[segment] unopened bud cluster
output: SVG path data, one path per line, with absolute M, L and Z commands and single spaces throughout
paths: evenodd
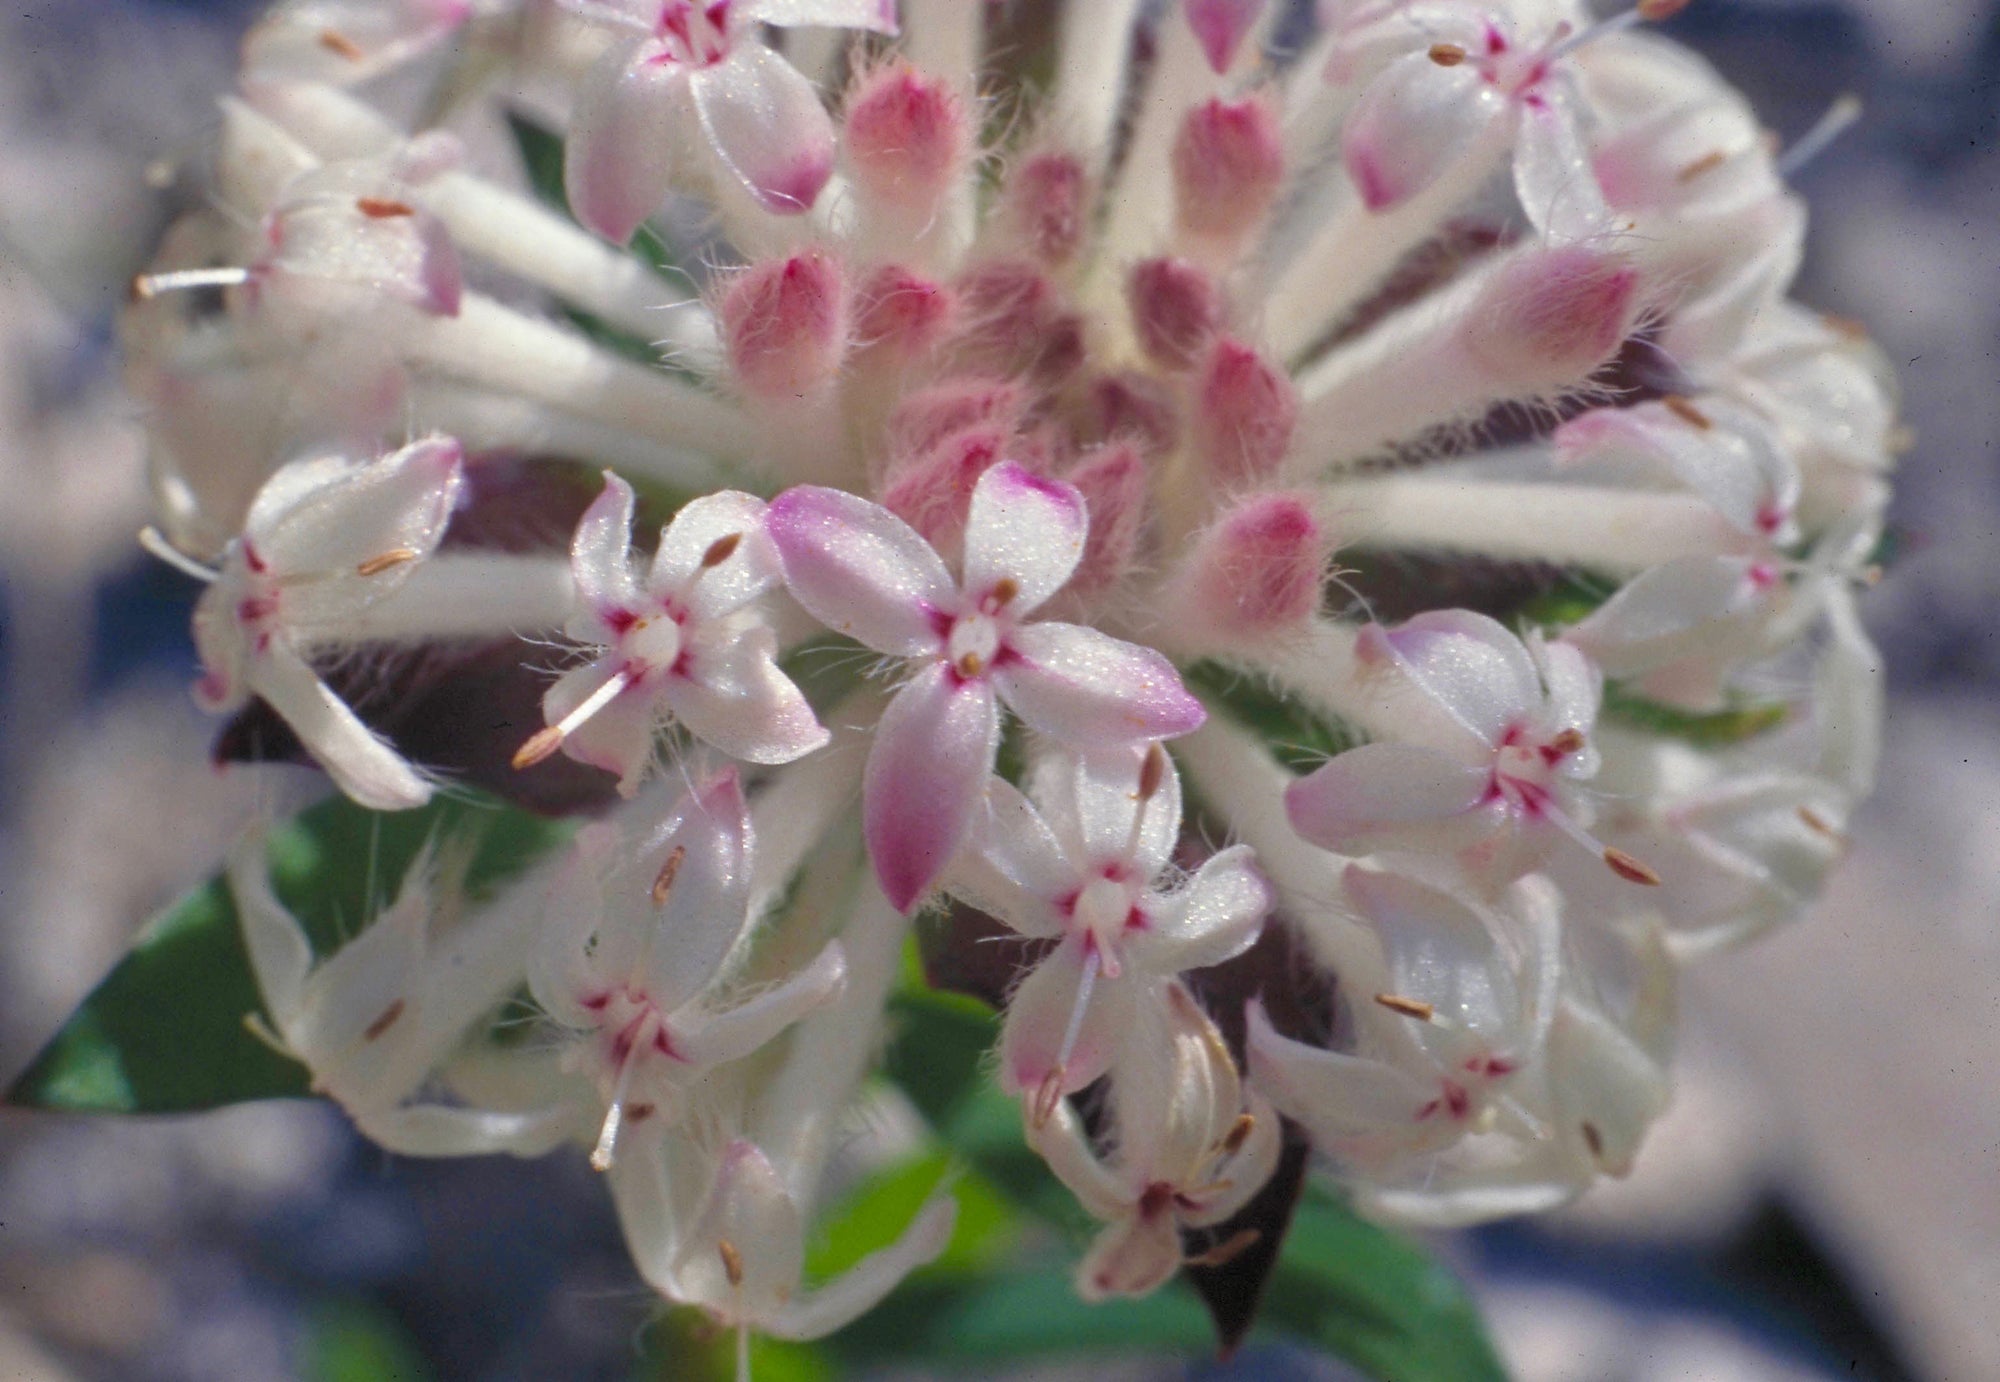
M 1228 1226 L 1301 1134 L 1371 1211 L 1435 1225 L 1545 1208 L 1626 1170 L 1668 1097 L 1677 969 L 1795 916 L 1814 896 L 1874 770 L 1880 674 L 1853 607 L 1878 540 L 1896 419 L 1880 361 L 1857 330 L 1789 302 L 1804 214 L 1743 100 L 1648 26 L 1674 4 L 1595 19 L 1573 0 L 1329 0 L 1296 50 L 1273 47 L 1278 5 L 1242 0 L 1066 4 L 1031 85 L 1001 8 L 962 0 L 292 0 L 254 28 L 216 152 L 216 206 L 176 225 L 127 317 L 131 385 L 149 410 L 160 554 L 209 582 L 195 618 L 204 705 L 234 713 L 261 701 L 355 802 L 398 811 L 462 781 L 593 816 L 567 852 L 461 918 L 448 867 L 427 856 L 391 907 L 336 954 L 315 958 L 247 843 L 229 870 L 271 1030 L 373 1139 L 412 1155 L 593 1147 L 647 1282 L 729 1327 L 805 1338 L 840 1326 L 943 1247 L 952 1215 L 942 1199 L 847 1279 L 808 1289 L 800 1263 L 828 1156 L 876 1050 L 915 914 L 947 912 L 925 945 L 1007 956 L 996 1077 L 1052 1171 L 1105 1226 L 1077 1277 L 1086 1296 L 1142 1293 L 1241 1240 Z M 466 715 L 459 759 L 385 734 L 375 669 L 429 650 L 494 667 L 540 695 L 541 725 Z M 501 116 L 560 135 L 566 212 L 528 188 Z M 525 985 L 547 1040 L 491 1043 L 496 1010 Z

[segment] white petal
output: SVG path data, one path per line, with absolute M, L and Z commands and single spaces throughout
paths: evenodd
M 1207 860 L 1185 888 L 1153 909 L 1153 929 L 1128 937 L 1125 944 L 1134 964 L 1152 973 L 1165 975 L 1220 964 L 1247 949 L 1255 941 L 1274 900 L 1271 889 L 1253 863 L 1254 853 L 1248 846 L 1234 846 Z
M 721 1323 L 768 1326 L 798 1286 L 803 1268 L 803 1220 L 781 1177 L 759 1147 L 739 1139 L 724 1148 L 708 1198 L 686 1236 L 671 1273 L 676 1296 L 706 1310 Z M 722 1254 L 727 1243 L 741 1272 L 740 1284 L 732 1283 Z
M 744 18 L 781 27 L 814 26 L 857 28 L 887 34 L 898 33 L 896 0 L 744 0 L 742 11 Z
M 810 209 L 831 174 L 835 150 L 834 129 L 813 84 L 760 42 L 741 42 L 721 64 L 692 73 L 687 80 L 697 113 L 714 150 L 730 173 L 740 180 L 766 210 L 778 215 L 801 214 Z
M 578 597 L 601 618 L 614 610 L 630 609 L 639 591 L 631 566 L 631 531 L 636 500 L 630 485 L 611 471 L 604 472 L 605 487 L 582 515 L 571 543 L 571 567 Z
M 306 749 L 348 797 L 364 807 L 387 811 L 412 809 L 428 802 L 433 788 L 412 766 L 368 728 L 290 648 L 275 642 L 252 665 L 251 686 L 294 731 Z
M 1508 104 L 1470 64 L 1442 68 L 1421 51 L 1398 59 L 1365 87 L 1342 127 L 1342 157 L 1367 208 L 1380 213 L 1408 200 L 1434 183 L 1456 160 L 1469 154 L 1485 131 L 1507 112 Z
M 1447 754 L 1415 745 L 1378 743 L 1360 746 L 1340 754 L 1309 775 L 1292 783 L 1286 792 L 1286 813 L 1295 831 L 1306 840 L 1338 853 L 1363 854 L 1407 840 L 1416 841 L 1422 829 L 1470 811 L 1486 797 L 1491 771 L 1465 764 Z
M 816 1339 L 840 1329 L 876 1305 L 916 1269 L 936 1259 L 948 1244 L 955 1222 L 957 1204 L 951 1197 L 940 1195 L 929 1202 L 895 1243 L 868 1255 L 830 1283 L 813 1292 L 789 1302 L 765 1322 L 765 1330 L 776 1337 L 795 1340 Z
M 1525 103 L 1516 140 L 1514 179 L 1517 196 L 1530 222 L 1553 242 L 1576 242 L 1603 235 L 1609 229 L 1610 213 L 1597 178 L 1570 93 L 1555 79 L 1543 83 L 1534 100 Z
M 754 624 L 715 645 L 704 637 L 688 650 L 685 668 L 667 675 L 661 686 L 664 700 L 692 734 L 733 757 L 758 764 L 788 763 L 826 744 L 830 737 L 797 687 L 775 664 L 775 638 L 768 626 Z
M 1132 1216 L 1106 1227 L 1096 1238 L 1077 1269 L 1076 1288 L 1081 1299 L 1096 1303 L 1115 1296 L 1140 1297 L 1151 1293 L 1171 1278 L 1181 1265 L 1182 1255 L 1176 1219 L 1168 1212 L 1146 1217 Z
M 228 882 L 252 968 L 265 1007 L 282 1035 L 298 1010 L 305 980 L 314 958 L 311 946 L 295 916 L 278 900 L 270 882 L 266 840 L 262 832 L 253 830 L 240 837 L 230 851 L 227 870 Z
M 677 1018 L 673 1025 L 675 1049 L 685 1059 L 699 1066 L 712 1066 L 747 1057 L 815 1009 L 837 998 L 845 985 L 845 964 L 838 941 L 829 943 L 807 967 L 775 987 L 762 990 L 744 1002 L 718 1013 L 693 1015 L 685 1021 Z
M 783 574 L 777 551 L 764 527 L 765 504 L 754 496 L 736 491 L 725 491 L 696 498 L 682 507 L 662 532 L 646 585 L 655 596 L 677 598 L 696 620 L 715 619 L 732 612 L 777 584 Z M 706 568 L 703 563 L 720 543 L 735 541 L 725 558 Z
M 1085 966 L 1083 945 L 1066 940 L 1030 971 L 1009 998 L 999 1048 L 1001 1087 L 1011 1094 L 1036 1093 L 1056 1067 L 1074 1013 Z M 1064 1094 L 1082 1088 L 1104 1073 L 1122 1039 L 1132 1030 L 1134 1009 L 1158 986 L 1139 978 L 1106 979 L 1100 976 L 1095 982 L 1059 1085 Z
M 1131 1210 L 1131 1199 L 1121 1178 L 1113 1173 L 1096 1154 L 1078 1116 L 1067 1101 L 1058 1101 L 1048 1120 L 1039 1125 L 1029 1118 L 1023 1131 L 1026 1142 L 1045 1162 L 1051 1171 L 1095 1219 L 1106 1220 L 1120 1219 Z
M 1503 1042 L 1523 1023 L 1521 1001 L 1514 979 L 1487 923 L 1469 907 L 1442 891 L 1395 874 L 1350 866 L 1343 879 L 1351 905 L 1374 926 L 1389 961 L 1390 977 L 1399 994 L 1431 1004 L 1441 1017 L 1492 1042 Z M 1428 1032 L 1431 1024 L 1416 1024 L 1419 1032 Z
M 994 915 L 1023 935 L 1054 937 L 1066 928 L 1053 903 L 1077 887 L 1077 871 L 1046 823 L 1024 795 L 1003 779 L 994 775 L 987 780 L 984 805 L 974 829 L 973 846 L 953 865 L 949 885 L 953 892 Z
M 386 553 L 404 550 L 426 556 L 440 540 L 461 491 L 463 450 L 455 440 L 429 437 L 364 465 L 343 464 L 314 470 L 315 482 L 301 492 L 288 493 L 282 515 L 273 514 L 262 495 L 250 515 L 248 537 L 259 556 L 280 574 L 352 574 L 358 566 Z M 390 587 L 410 566 L 405 562 L 355 584 L 377 593 Z M 308 586 L 287 594 L 294 604 L 306 595 Z
M 1186 690 L 1171 662 L 1152 649 L 1119 640 L 1090 627 L 1044 621 L 1012 630 L 991 675 L 1008 704 L 1026 723 L 1074 747 L 1089 749 L 1136 744 L 1185 734 L 1200 726 L 1206 715 L 1199 701 Z
M 1435 1087 L 1386 1062 L 1315 1048 L 1282 1036 L 1273 1029 L 1259 1004 L 1249 1008 L 1248 1046 L 1252 1083 L 1288 1116 L 1303 1124 L 1322 1148 L 1342 1150 L 1351 1139 L 1401 1131 L 1411 1123 L 1420 1107 L 1435 1096 Z
M 610 898 L 611 915 L 631 917 L 649 935 L 645 980 L 648 992 L 662 1011 L 672 1012 L 708 986 L 746 926 L 751 876 L 752 826 L 738 776 L 732 768 L 683 798 L 668 828 L 640 853 L 637 877 L 629 875 L 632 895 Z M 654 902 L 663 868 L 674 869 L 663 905 Z
M 1494 619 L 1470 611 L 1453 609 L 1424 612 L 1390 630 L 1372 624 L 1361 631 L 1356 650 L 1365 659 L 1385 660 L 1396 666 L 1437 708 L 1488 745 L 1496 744 L 1511 724 L 1540 703 L 1542 690 L 1539 675 L 1522 641 Z
M 1087 526 L 1084 498 L 1070 485 L 1037 476 L 1018 464 L 1004 461 L 987 469 L 974 486 L 964 537 L 964 590 L 974 601 L 986 597 L 1002 580 L 1011 581 L 1016 592 L 1007 608 L 1022 615 L 1043 603 L 1068 581 L 1083 553 Z
M 1162 749 L 1149 745 L 1093 753 L 1051 752 L 1037 767 L 1034 786 L 1045 801 L 1064 803 L 1074 825 L 1083 861 L 1094 866 L 1126 860 L 1142 880 L 1149 879 L 1167 863 L 1179 841 L 1182 801 L 1178 771 Z M 1141 802 L 1138 793 L 1147 760 L 1158 751 L 1164 768 L 1151 797 Z
M 767 527 L 779 551 L 789 589 L 798 602 L 828 627 L 879 651 L 906 656 L 939 651 L 943 642 L 934 617 L 955 607 L 959 592 L 943 562 L 915 530 L 882 507 L 842 491 L 802 485 L 780 494 L 767 510 Z

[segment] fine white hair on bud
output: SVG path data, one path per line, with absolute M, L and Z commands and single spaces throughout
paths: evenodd
M 1290 1215 L 1257 1209 L 1291 1135 L 1376 1214 L 1441 1225 L 1554 1206 L 1627 1169 L 1670 1093 L 1675 977 L 1808 909 L 1874 776 L 1882 673 L 1855 610 L 1877 567 L 1898 428 L 1893 382 L 1862 330 L 1791 301 L 1805 214 L 1744 99 L 1652 28 L 1681 5 L 1657 0 L 1596 20 L 1579 0 L 1324 3 L 1294 43 L 1290 7 L 1251 0 L 1065 1 L 1049 26 L 964 0 L 284 0 L 252 32 L 216 152 L 217 204 L 174 226 L 128 304 L 121 334 L 149 431 L 157 554 L 198 580 L 199 701 L 232 719 L 219 758 L 283 737 L 369 811 L 411 810 L 448 782 L 588 824 L 569 850 L 471 911 L 429 854 L 361 936 L 319 960 L 249 844 L 228 869 L 270 1032 L 373 1137 L 403 1152 L 589 1150 L 648 1284 L 728 1330 L 810 1339 L 850 1321 L 946 1246 L 948 1194 L 842 1277 L 808 1284 L 804 1258 L 832 1153 L 881 1050 L 918 910 L 925 975 L 1002 1008 L 990 1075 L 1019 1104 L 1024 1136 L 1102 1227 L 1075 1279 L 1086 1298 L 1148 1293 L 1186 1266 L 1221 1271 Z M 525 990 L 544 1041 L 481 1042 L 503 997 Z M 524 166 L 490 146 L 511 119 Z

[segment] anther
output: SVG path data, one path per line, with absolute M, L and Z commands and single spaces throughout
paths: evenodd
M 330 28 L 322 30 L 318 36 L 319 45 L 342 58 L 351 61 L 359 61 L 366 56 L 364 49 L 339 31 Z
M 380 1038 L 405 1012 L 405 1001 L 399 998 L 394 1001 L 363 1030 L 362 1039 L 371 1042 Z
M 996 612 L 1007 607 L 1019 594 L 1019 584 L 1011 577 L 1003 577 L 992 589 L 989 598 L 992 608 Z
M 1428 57 L 1433 63 L 1441 67 L 1454 67 L 1465 61 L 1467 53 L 1466 49 L 1455 43 L 1439 42 L 1429 46 Z
M 565 735 L 559 727 L 551 726 L 539 731 L 523 744 L 510 761 L 514 770 L 522 770 L 535 765 L 554 755 L 564 742 Z
M 745 1277 L 743 1261 L 739 1250 L 731 1240 L 724 1238 L 717 1241 L 717 1251 L 722 1263 L 727 1281 L 732 1288 L 741 1288 Z
M 379 554 L 363 561 L 356 566 L 356 574 L 364 578 L 371 577 L 418 559 L 421 554 L 418 550 L 408 547 L 399 547 Z
M 1167 767 L 1166 752 L 1156 740 L 1149 745 L 1140 770 L 1136 795 L 1137 800 L 1141 802 L 1149 801 L 1156 795 L 1164 781 Z
M 1563 755 L 1573 754 L 1584 748 L 1586 740 L 1582 732 L 1574 727 L 1567 727 L 1550 740 L 1550 748 Z
M 1435 1016 L 1435 1007 L 1427 1002 L 1389 993 L 1379 993 L 1373 996 L 1377 1004 L 1393 1012 L 1418 1020 L 1428 1022 Z
M 1710 430 L 1713 426 L 1712 419 L 1687 398 L 1680 395 L 1667 395 L 1662 400 L 1665 407 L 1677 417 L 1699 430 Z
M 1813 831 L 1829 839 L 1838 841 L 1843 838 L 1840 832 L 1821 815 L 1808 806 L 1799 806 L 1797 810 L 1797 815 L 1801 822 Z
M 1641 0 L 1636 8 L 1641 19 L 1650 22 L 1660 22 L 1672 17 L 1687 7 L 1691 0 Z
M 1219 1147 L 1222 1158 L 1232 1157 L 1241 1149 L 1255 1128 L 1257 1119 L 1251 1114 L 1246 1112 L 1240 1115 L 1220 1142 Z
M 1245 1228 L 1218 1244 L 1200 1253 L 1183 1258 L 1186 1265 L 1205 1267 L 1221 1267 L 1236 1259 L 1258 1242 L 1262 1236 L 1261 1231 L 1255 1228 Z
M 732 556 L 740 544 L 743 536 L 742 532 L 735 532 L 716 539 L 705 551 L 700 562 L 700 570 L 705 571 L 710 570 L 720 565 Z
M 1602 854 L 1603 861 L 1616 874 L 1627 881 L 1647 886 L 1658 886 L 1661 882 L 1660 876 L 1652 869 L 1625 851 L 1607 845 Z
M 1729 160 L 1727 152 L 1717 148 L 1705 154 L 1682 167 L 1676 174 L 1676 182 L 1683 185 L 1690 183 L 1721 166 Z
M 1595 1124 L 1589 1121 L 1585 1121 L 1580 1124 L 1580 1131 L 1584 1141 L 1593 1158 L 1602 1158 L 1604 1147 L 1602 1134 Z
M 984 669 L 984 663 L 978 654 L 969 652 L 962 655 L 954 665 L 959 676 L 967 681 L 979 676 Z
M 650 891 L 651 900 L 655 907 L 662 907 L 667 900 L 687 853 L 685 845 L 676 845 L 667 857 L 655 878 Z
M 1062 1087 L 1066 1071 L 1059 1065 L 1049 1071 L 1037 1089 L 1030 1110 L 1032 1125 L 1037 1130 L 1044 1128 L 1053 1116 L 1062 1095 Z
M 411 217 L 415 215 L 415 209 L 406 203 L 397 200 L 364 196 L 357 199 L 356 205 L 361 214 L 371 219 L 391 219 Z

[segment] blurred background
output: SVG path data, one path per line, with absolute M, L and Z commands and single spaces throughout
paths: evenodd
M 1630 1178 L 1557 1215 L 1442 1241 L 1473 1283 L 1520 1382 L 1861 1378 L 1975 1382 L 2000 1377 L 2000 467 L 2000 166 L 2000 2 L 1976 0 L 1698 0 L 1672 27 L 1749 93 L 1782 138 L 1797 137 L 1844 91 L 1862 95 L 1868 116 L 1800 176 L 1815 215 L 1801 298 L 1869 325 L 1897 365 L 1917 446 L 1904 460 L 1895 509 L 1907 553 L 1864 607 L 1888 661 L 1892 698 L 1881 790 L 1857 822 L 1855 850 L 1810 921 L 1689 975 L 1677 1101 Z M 208 723 L 190 705 L 189 582 L 142 558 L 131 536 L 146 516 L 139 433 L 116 383 L 110 318 L 161 226 L 157 170 L 202 148 L 248 0 L 17 0 L 0 10 L 0 1002 L 0 1081 L 10 1080 L 156 909 L 205 874 L 259 799 L 254 782 L 207 766 Z M 648 1310 L 599 1188 L 579 1157 L 444 1163 L 391 1159 L 357 1140 L 329 1108 L 285 1103 L 192 1119 L 98 1120 L 0 1111 L 0 1380 L 632 1378 Z M 1167 1360 L 1092 1365 L 1091 1378 L 1342 1377 L 1330 1363 L 1262 1352 L 1228 1370 Z

